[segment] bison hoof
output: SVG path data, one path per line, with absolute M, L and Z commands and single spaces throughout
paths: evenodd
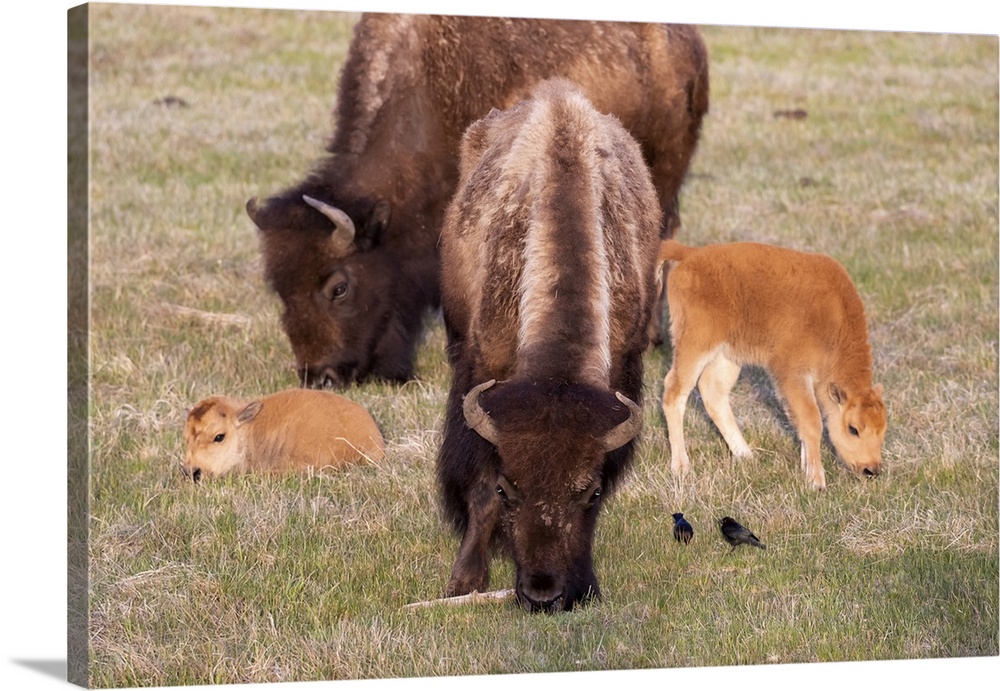
M 466 595 L 473 592 L 485 592 L 488 590 L 489 582 L 488 574 L 473 577 L 453 575 L 450 579 L 445 592 L 445 597 L 453 597 L 462 595 Z

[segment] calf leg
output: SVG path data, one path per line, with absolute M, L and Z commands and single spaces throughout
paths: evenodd
M 801 445 L 800 459 L 802 468 L 813 488 L 824 491 L 826 485 L 820 450 L 822 431 L 822 418 L 814 392 L 810 384 L 802 378 L 790 377 L 778 380 L 778 386 L 786 402 L 790 418 L 797 431 Z
M 686 449 L 683 428 L 683 417 L 687 400 L 709 358 L 704 356 L 696 359 L 689 356 L 675 343 L 674 350 L 674 361 L 664 380 L 664 392 L 662 402 L 663 411 L 666 421 L 671 454 L 671 470 L 674 474 L 685 475 L 690 469 L 690 462 Z
M 737 424 L 731 408 L 730 393 L 740 374 L 742 366 L 720 354 L 705 367 L 697 384 L 707 412 L 719 430 L 733 455 L 738 458 L 749 458 L 752 452 Z
M 499 518 L 499 502 L 494 487 L 481 482 L 470 490 L 468 502 L 468 521 L 451 574 L 446 591 L 446 596 L 464 595 L 474 591 L 486 592 L 489 582 L 489 549 Z

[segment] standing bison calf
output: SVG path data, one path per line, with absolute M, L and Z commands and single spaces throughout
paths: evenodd
M 668 273 L 667 292 L 674 360 L 664 382 L 663 406 L 671 450 L 671 470 L 683 474 L 691 467 L 683 437 L 683 415 L 689 393 L 697 382 L 706 409 L 735 457 L 749 457 L 752 451 L 740 432 L 730 407 L 729 394 L 744 364 L 760 365 L 772 375 L 801 441 L 801 466 L 813 487 L 824 490 L 826 482 L 819 450 L 825 416 L 830 439 L 840 459 L 857 474 L 877 475 L 887 422 L 881 385 L 872 386 L 872 360 L 863 304 L 845 269 L 831 257 L 752 243 L 739 243 L 690 248 L 671 240 L 662 242 L 658 260 L 680 262 Z
M 366 461 L 378 461 L 384 457 L 384 442 L 377 426 L 365 409 L 353 402 L 330 392 L 303 389 L 284 391 L 251 402 L 220 396 L 209 397 L 199 402 L 188 414 L 184 434 L 186 449 L 183 471 L 197 481 L 203 476 L 220 476 L 235 470 L 279 472 L 307 468 L 339 467 Z
M 541 84 L 529 99 L 505 111 L 494 111 L 468 129 L 462 142 L 459 188 L 446 214 L 442 237 L 442 295 L 453 375 L 437 469 L 444 510 L 463 537 L 446 591 L 449 596 L 487 589 L 492 546 L 507 548 L 516 565 L 515 589 L 519 602 L 528 610 L 563 611 L 600 593 L 592 562 L 592 543 L 599 509 L 633 456 L 633 441 L 641 427 L 642 356 L 655 288 L 654 266 L 660 231 L 660 207 L 638 146 L 615 117 L 599 114 L 585 97 L 565 80 Z

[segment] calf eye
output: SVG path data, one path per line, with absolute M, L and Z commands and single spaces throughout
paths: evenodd
M 857 428 L 852 425 L 849 425 L 849 431 L 851 435 L 856 437 L 859 436 L 859 432 Z
M 221 443 L 225 438 L 225 433 L 221 433 L 216 435 L 214 439 L 214 443 Z

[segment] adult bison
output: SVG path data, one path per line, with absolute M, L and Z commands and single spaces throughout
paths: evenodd
M 371 377 L 402 381 L 412 377 L 414 353 L 425 313 L 440 303 L 437 244 L 443 212 L 455 189 L 459 143 L 465 127 L 495 107 L 506 108 L 523 99 L 537 82 L 556 75 L 574 80 L 600 111 L 614 113 L 641 143 L 665 213 L 663 234 L 670 237 L 678 224 L 677 195 L 697 143 L 701 120 L 708 107 L 707 51 L 697 30 L 689 26 L 524 19 L 368 14 L 360 18 L 340 77 L 330 153 L 302 182 L 262 202 L 251 198 L 246 209 L 259 229 L 265 276 L 284 304 L 283 325 L 291 343 L 303 384 L 340 386 Z
M 639 147 L 615 117 L 598 113 L 579 90 L 563 79 L 541 83 L 532 98 L 506 111 L 495 111 L 469 128 L 462 142 L 460 182 L 442 229 L 442 297 L 453 375 L 437 469 L 443 509 L 463 537 L 446 591 L 452 596 L 487 588 L 491 548 L 506 548 L 516 561 L 516 593 L 523 606 L 531 610 L 560 611 L 600 594 L 591 556 L 595 525 L 602 503 L 632 459 L 633 441 L 641 427 L 642 354 L 647 342 L 645 331 L 656 293 L 654 268 L 662 214 Z

